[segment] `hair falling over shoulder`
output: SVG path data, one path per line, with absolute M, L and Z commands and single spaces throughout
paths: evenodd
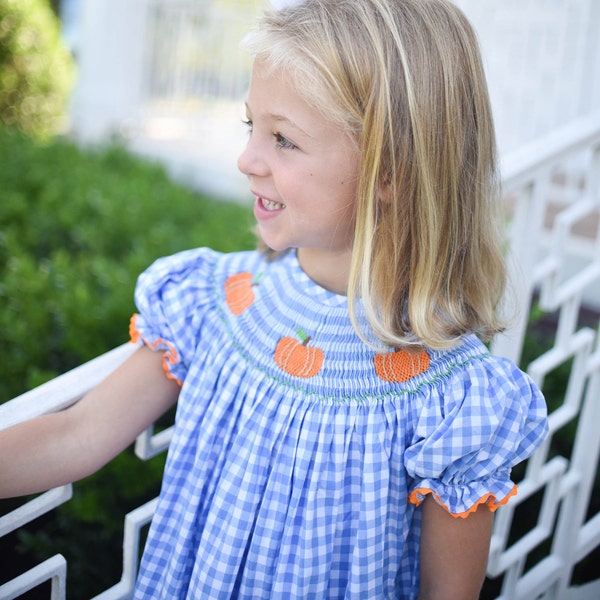
M 356 138 L 361 154 L 355 215 L 356 223 L 348 294 L 351 318 L 358 332 L 368 341 L 374 335 L 387 347 L 422 345 L 439 350 L 454 345 L 464 334 L 475 333 L 486 341 L 503 328 L 497 311 L 504 291 L 506 276 L 503 255 L 494 128 L 487 87 L 476 35 L 463 13 L 448 0 L 305 0 L 297 5 L 267 13 L 245 44 L 251 53 L 289 71 L 299 93 L 334 122 L 344 125 Z M 365 318 L 370 332 L 365 335 Z

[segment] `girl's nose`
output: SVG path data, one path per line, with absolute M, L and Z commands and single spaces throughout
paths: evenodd
M 266 176 L 268 173 L 268 167 L 252 138 L 250 137 L 245 148 L 238 158 L 237 164 L 240 171 L 247 176 Z

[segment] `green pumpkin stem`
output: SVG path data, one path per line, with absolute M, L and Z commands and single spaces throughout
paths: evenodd
M 302 342 L 302 345 L 305 346 L 308 344 L 311 339 L 311 337 L 307 335 L 305 331 L 301 328 L 297 329 L 297 334 L 299 338 Z

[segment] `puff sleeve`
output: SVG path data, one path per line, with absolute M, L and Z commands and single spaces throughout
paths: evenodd
M 191 359 L 200 339 L 203 318 L 212 299 L 212 272 L 218 253 L 206 248 L 185 251 L 168 257 L 159 259 L 139 276 L 135 292 L 135 301 L 138 312 L 131 317 L 130 332 L 131 341 L 135 343 L 141 341 L 152 349 L 165 351 L 164 358 L 164 365 L 167 376 L 181 384 L 185 379 Z
M 489 356 L 457 369 L 432 390 L 417 417 L 412 440 L 405 453 L 405 465 L 409 478 L 409 501 L 418 506 L 429 493 L 454 516 L 465 517 L 482 503 L 494 510 L 516 493 L 516 487 L 509 477 L 512 467 L 529 457 L 548 434 L 546 405 L 542 394 L 529 377 L 508 360 Z

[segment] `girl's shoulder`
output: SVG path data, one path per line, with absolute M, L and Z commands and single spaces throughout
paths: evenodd
M 149 280 L 182 279 L 188 277 L 204 278 L 216 269 L 234 270 L 245 267 L 250 268 L 263 260 L 261 254 L 256 251 L 247 251 L 228 253 L 221 252 L 207 247 L 200 247 L 192 249 L 181 251 L 171 255 L 159 258 L 152 263 L 142 274 L 140 278 Z
M 207 316 L 213 313 L 219 299 L 217 292 L 222 272 L 234 272 L 260 261 L 259 253 L 249 252 L 227 254 L 207 248 L 195 248 L 157 259 L 139 276 L 135 291 L 135 301 L 138 312 L 131 318 L 130 335 L 133 341 L 143 340 L 149 347 L 167 350 L 169 361 L 168 371 L 173 378 L 183 381 L 202 335 Z
M 255 270 L 263 260 L 259 252 L 253 251 L 226 253 L 220 252 L 207 247 L 202 247 L 182 251 L 156 260 L 139 276 L 136 291 L 137 298 L 158 293 L 162 296 L 170 291 L 176 291 L 179 302 L 183 302 L 187 295 L 197 297 L 209 292 L 215 285 L 216 280 L 238 271 L 249 270 Z
M 447 387 L 454 388 L 458 387 L 467 388 L 473 394 L 503 393 L 510 390 L 521 391 L 530 390 L 537 391 L 537 387 L 529 376 L 510 360 L 500 356 L 493 355 L 485 345 L 475 336 L 471 335 L 464 338 L 461 344 L 454 348 L 446 351 L 430 351 L 432 370 L 432 376 L 438 380 L 443 388 Z
M 524 448 L 531 450 L 547 434 L 547 408 L 542 392 L 530 376 L 508 359 L 490 354 L 485 345 L 474 336 L 468 336 L 460 346 L 450 351 L 437 353 L 433 352 L 431 357 L 430 388 L 424 396 L 416 417 L 416 435 L 422 439 L 452 440 L 451 447 L 457 439 L 469 439 L 468 448 L 472 442 L 476 447 L 483 437 L 521 440 Z M 472 439 L 472 431 L 477 433 L 477 439 Z
M 524 411 L 545 411 L 545 403 L 542 393 L 531 377 L 511 361 L 503 357 L 492 355 L 485 345 L 475 336 L 467 336 L 458 347 L 445 351 L 429 351 L 431 366 L 427 374 L 428 390 L 426 396 L 425 411 L 439 416 L 457 414 L 486 413 L 491 420 L 513 410 Z
M 485 344 L 474 335 L 464 336 L 459 345 L 447 350 L 427 350 L 431 363 L 430 376 L 442 385 L 457 385 L 460 381 L 464 384 L 467 382 L 477 390 L 483 387 L 487 388 L 491 384 L 503 387 L 512 383 L 517 385 L 530 384 L 529 376 L 510 360 L 492 354 Z

